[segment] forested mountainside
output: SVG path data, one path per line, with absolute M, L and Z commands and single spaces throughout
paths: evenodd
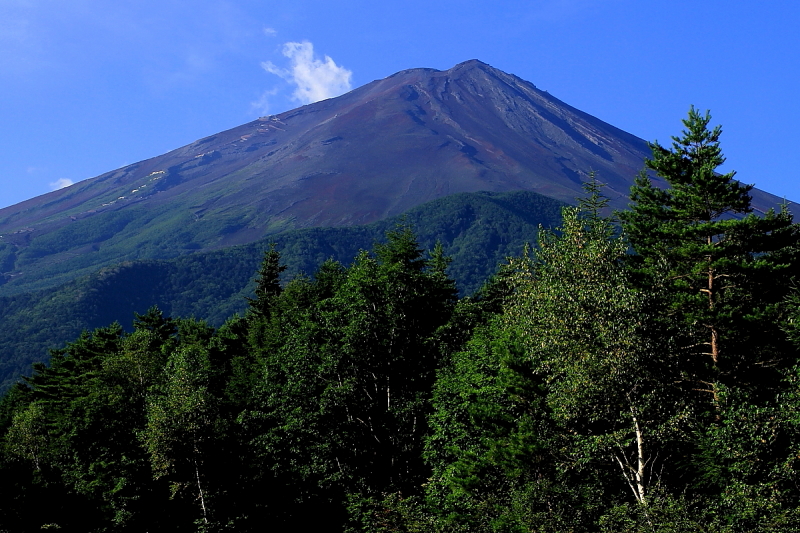
M 558 225 L 562 203 L 531 192 L 520 191 L 508 193 L 463 193 L 435 200 L 411 210 L 404 215 L 362 226 L 297 230 L 277 234 L 266 240 L 210 252 L 200 252 L 170 260 L 125 262 L 104 268 L 93 274 L 57 287 L 0 298 L 0 393 L 29 371 L 32 362 L 48 362 L 48 349 L 59 347 L 85 330 L 89 331 L 116 321 L 129 328 L 134 312 L 145 313 L 153 304 L 172 317 L 201 317 L 213 326 L 220 326 L 228 317 L 247 308 L 245 297 L 252 293 L 254 272 L 270 242 L 275 242 L 287 267 L 283 280 L 290 279 L 302 271 L 310 275 L 328 258 L 348 265 L 361 249 L 368 250 L 398 224 L 406 224 L 413 228 L 423 249 L 432 250 L 438 241 L 452 260 L 448 270 L 462 295 L 473 294 L 507 257 L 519 254 L 526 242 L 534 242 L 538 226 L 549 228 Z
M 53 354 L 51 365 L 37 364 L 27 382 L 14 386 L 0 403 L 0 528 L 14 533 L 53 528 L 87 531 L 287 531 L 526 532 L 530 531 L 785 532 L 800 530 L 800 294 L 794 281 L 800 271 L 800 228 L 787 210 L 752 215 L 749 188 L 714 170 L 723 162 L 717 128 L 693 109 L 685 121 L 686 131 L 671 147 L 656 146 L 647 166 L 670 184 L 662 190 L 643 174 L 633 187 L 631 209 L 618 213 L 622 231 L 608 215 L 600 183 L 590 179 L 578 207 L 564 206 L 559 228 L 538 232 L 537 246 L 509 259 L 475 296 L 459 298 L 441 245 L 425 254 L 408 225 L 389 230 L 385 241 L 359 253 L 348 266 L 328 260 L 313 274 L 281 282 L 282 256 L 273 246 L 265 252 L 246 311 L 216 329 L 197 319 L 171 319 L 155 308 L 137 316 L 131 333 L 114 324 L 85 333 Z

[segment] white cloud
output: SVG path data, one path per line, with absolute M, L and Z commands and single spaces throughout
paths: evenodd
M 278 92 L 278 88 L 273 88 L 273 89 L 265 91 L 261 94 L 257 100 L 251 103 L 251 111 L 261 115 L 265 115 L 269 112 L 270 108 L 270 103 L 271 97 L 276 95 Z
M 304 104 L 315 102 L 340 95 L 351 89 L 351 82 L 352 72 L 338 65 L 327 55 L 322 60 L 314 58 L 313 45 L 307 41 L 301 42 L 288 42 L 283 45 L 283 55 L 289 59 L 291 64 L 289 69 L 281 69 L 271 62 L 263 62 L 262 66 L 266 71 L 281 77 L 290 83 L 297 86 L 293 94 L 293 99 Z
M 272 37 L 276 35 L 277 31 L 273 28 L 269 27 L 265 27 L 262 32 L 268 37 Z
M 60 189 L 73 185 L 73 181 L 65 178 L 61 178 L 54 182 L 49 183 L 50 188 L 51 186 L 51 191 L 59 190 Z

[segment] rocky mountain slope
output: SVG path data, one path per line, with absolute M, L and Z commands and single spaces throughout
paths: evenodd
M 292 228 L 360 225 L 392 216 L 433 199 L 460 192 L 528 190 L 568 203 L 581 193 L 581 183 L 591 169 L 598 172 L 615 207 L 625 207 L 629 186 L 650 151 L 644 141 L 569 106 L 525 81 L 473 59 L 446 71 L 411 69 L 371 83 L 338 97 L 259 119 L 161 155 L 0 210 L 0 295 L 48 287 L 124 260 L 157 259 L 250 242 Z M 758 192 L 755 203 L 763 209 L 777 204 L 780 199 Z

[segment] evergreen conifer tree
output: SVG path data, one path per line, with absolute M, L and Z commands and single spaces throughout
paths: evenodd
M 267 316 L 272 302 L 281 293 L 280 278 L 281 273 L 286 270 L 286 266 L 280 263 L 280 254 L 276 248 L 276 243 L 271 243 L 269 249 L 264 253 L 264 257 L 255 280 L 256 284 L 255 293 L 257 298 L 248 298 L 248 302 L 253 312 L 260 316 Z
M 720 173 L 716 170 L 725 162 L 719 144 L 720 126 L 709 129 L 710 114 L 701 114 L 693 106 L 684 122 L 685 129 L 680 137 L 673 137 L 672 149 L 668 149 L 655 142 L 650 144 L 654 156 L 646 162 L 646 167 L 667 181 L 669 189 L 655 187 L 644 170 L 632 188 L 630 210 L 618 213 L 636 255 L 631 260 L 634 270 L 641 275 L 642 287 L 664 286 L 667 296 L 662 312 L 675 325 L 680 325 L 687 336 L 687 367 L 696 387 L 712 393 L 717 403 L 716 383 L 721 379 L 731 382 L 752 380 L 752 385 L 764 384 L 763 369 L 778 364 L 773 359 L 777 350 L 770 346 L 763 329 L 754 336 L 753 324 L 757 322 L 762 329 L 770 314 L 774 315 L 783 296 L 772 290 L 787 266 L 776 259 L 778 252 L 798 242 L 798 232 L 786 207 L 758 216 L 753 213 L 750 192 L 753 187 L 734 180 L 735 172 Z M 782 337 L 776 329 L 775 340 Z

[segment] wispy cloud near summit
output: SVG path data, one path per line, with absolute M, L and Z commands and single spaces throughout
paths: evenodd
M 305 41 L 300 42 L 288 42 L 284 44 L 282 54 L 291 61 L 289 69 L 283 69 L 268 61 L 261 63 L 262 67 L 268 72 L 279 76 L 296 87 L 293 93 L 293 99 L 303 104 L 308 104 L 343 94 L 351 89 L 351 83 L 352 71 L 336 64 L 331 57 L 326 55 L 322 60 L 315 58 L 312 42 Z
M 49 183 L 52 192 L 53 191 L 58 190 L 72 185 L 74 184 L 72 180 L 65 178 L 61 178 L 56 181 Z

